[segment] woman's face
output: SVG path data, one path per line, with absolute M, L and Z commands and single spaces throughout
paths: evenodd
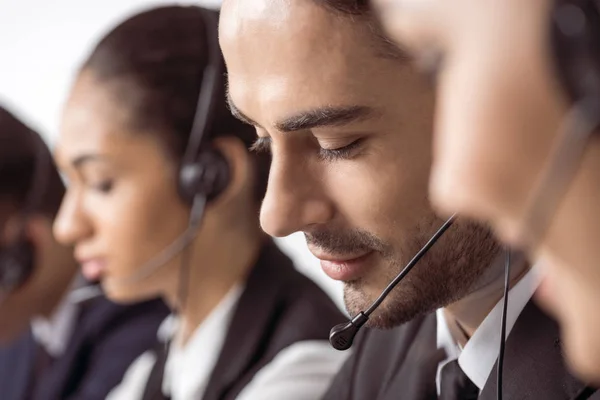
M 430 186 L 431 199 L 437 207 L 446 212 L 457 212 L 490 223 L 502 238 L 518 246 L 524 244 L 519 239 L 527 228 L 523 223 L 532 201 L 532 195 L 548 167 L 568 105 L 558 84 L 552 64 L 549 34 L 553 0 L 455 0 L 374 0 L 387 31 L 397 42 L 412 52 L 416 59 L 437 69 L 434 157 Z M 600 300 L 600 248 L 598 244 L 600 211 L 598 204 L 600 189 L 598 175 L 600 152 L 597 144 L 590 146 L 577 175 L 561 199 L 560 207 L 547 216 L 551 223 L 543 238 L 527 249 L 532 259 L 546 265 L 546 279 L 539 296 L 561 322 L 570 359 L 582 374 L 600 382 L 600 341 L 595 333 L 600 327 L 600 314 L 596 311 Z
M 177 283 L 177 258 L 158 269 L 148 278 L 136 279 L 136 272 L 173 242 L 186 229 L 189 210 L 178 196 L 175 164 L 171 162 L 156 135 L 146 132 L 134 132 L 128 129 L 126 108 L 111 91 L 110 86 L 96 81 L 92 73 L 83 71 L 76 83 L 65 109 L 55 155 L 57 164 L 68 180 L 67 192 L 54 226 L 55 234 L 60 241 L 75 245 L 75 254 L 87 278 L 100 281 L 110 299 L 122 302 L 136 301 L 174 291 Z

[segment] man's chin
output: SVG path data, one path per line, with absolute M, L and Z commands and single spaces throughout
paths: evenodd
M 400 291 L 393 291 L 383 302 L 377 309 L 372 312 L 365 326 L 372 328 L 385 330 L 397 327 L 409 322 L 415 318 L 426 314 L 437 308 L 432 305 L 430 306 L 423 301 L 409 294 L 402 295 Z M 344 303 L 349 314 L 354 317 L 360 313 L 366 311 L 378 297 L 384 289 L 378 290 L 370 290 L 367 294 L 367 289 L 363 287 L 359 288 L 352 285 L 346 285 L 344 292 Z
M 346 309 L 353 318 L 361 312 L 365 312 L 373 303 L 381 293 L 371 295 L 359 290 L 346 286 L 344 292 L 344 301 Z M 371 314 L 365 326 L 377 329 L 391 329 L 399 325 L 394 317 L 393 313 L 386 304 L 382 304 Z

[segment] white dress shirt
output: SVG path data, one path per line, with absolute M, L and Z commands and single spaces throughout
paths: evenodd
M 298 342 L 281 351 L 272 361 L 261 369 L 239 395 L 237 400 L 313 400 L 322 397 L 333 378 L 349 354 L 334 350 L 326 340 Z M 220 353 L 237 303 L 243 291 L 243 287 L 239 286 L 232 289 L 220 303 L 194 332 L 186 345 L 182 347 L 171 340 L 164 373 L 162 387 L 163 393 L 175 400 L 197 400 L 202 398 Z M 108 394 L 107 400 L 141 400 L 150 373 L 156 360 L 154 352 L 148 351 L 140 356 L 129 368 L 121 384 Z M 177 317 L 171 316 L 166 319 L 159 330 L 159 340 L 168 341 L 173 338 L 177 330 Z
M 101 290 L 95 286 L 90 286 L 81 275 L 77 275 L 70 287 L 69 291 L 62 299 L 53 313 L 49 318 L 43 317 L 36 317 L 32 318 L 31 325 L 32 333 L 36 342 L 43 346 L 47 353 L 54 358 L 60 357 L 64 352 L 67 347 L 74 328 L 80 303 L 94 297 L 98 296 L 102 294 Z
M 486 317 L 463 348 L 458 345 L 451 334 L 442 309 L 438 309 L 436 313 L 437 321 L 437 348 L 444 348 L 448 357 L 438 365 L 436 381 L 438 395 L 440 394 L 441 370 L 447 363 L 457 359 L 460 367 L 465 374 L 481 391 L 485 385 L 499 354 L 501 318 L 502 314 L 502 299 Z M 521 312 L 532 297 L 540 282 L 536 271 L 532 269 L 526 273 L 522 279 L 509 291 L 506 322 L 506 338 L 507 338 Z

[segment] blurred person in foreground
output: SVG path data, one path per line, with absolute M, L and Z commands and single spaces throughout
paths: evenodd
M 485 2 L 480 1 L 394 0 L 374 0 L 387 31 L 435 81 L 437 96 L 433 168 L 430 183 L 430 193 L 435 205 L 445 212 L 457 212 L 491 224 L 500 237 L 515 247 L 525 249 L 541 270 L 544 278 L 536 295 L 543 305 L 560 320 L 569 362 L 582 377 L 600 383 L 600 279 L 600 138 L 598 131 L 600 116 L 600 19 L 599 2 L 551 0 Z
M 327 341 L 329 327 L 343 317 L 332 301 L 317 285 L 296 270 L 288 257 L 260 230 L 258 212 L 266 185 L 271 157 L 253 155 L 247 150 L 254 137 L 253 128 L 237 121 L 226 108 L 222 60 L 217 41 L 217 13 L 197 7 L 170 6 L 150 9 L 126 19 L 104 36 L 90 54 L 78 74 L 65 109 L 55 155 L 59 166 L 71 182 L 54 227 L 60 242 L 73 244 L 86 276 L 100 281 L 110 299 L 124 303 L 159 295 L 169 304 L 173 315 L 166 320 L 160 330 L 161 346 L 141 356 L 131 367 L 122 384 L 107 397 L 111 400 L 162 399 L 184 400 L 197 399 L 293 400 L 319 398 L 347 356 L 331 349 Z M 189 150 L 209 180 L 196 188 L 183 178 Z M 211 106 L 212 123 L 203 130 L 194 122 Z M 205 204 L 202 222 L 197 222 L 198 204 Z M 204 135 L 199 150 L 190 147 L 200 134 Z M 204 82 L 206 76 L 215 86 L 214 94 Z
M 274 236 L 284 236 L 296 231 L 304 232 L 308 246 L 330 277 L 344 282 L 346 307 L 353 316 L 365 311 L 444 221 L 430 208 L 427 189 L 432 158 L 434 91 L 402 51 L 383 36 L 365 0 L 225 0 L 221 11 L 220 40 L 228 70 L 229 102 L 233 114 L 256 128 L 255 150 L 270 152 L 273 158 L 266 195 L 261 208 L 262 229 Z M 504 284 L 504 254 L 486 227 L 459 218 L 419 263 L 391 293 L 366 323 L 373 329 L 366 329 L 353 345 L 355 351 L 334 382 L 326 399 L 416 399 L 441 397 L 447 399 L 495 398 Z M 595 392 L 565 372 L 556 323 L 530 301 L 537 284 L 537 276 L 522 259 L 513 262 L 508 305 L 506 354 L 503 387 L 507 398 L 564 399 Z
M 156 331 L 169 311 L 161 301 L 153 300 L 130 306 L 120 306 L 108 301 L 98 288 L 80 275 L 71 247 L 58 244 L 52 234 L 52 224 L 60 205 L 65 189 L 48 149 L 42 139 L 7 109 L 0 107 L 0 294 L 0 399 L 12 400 L 104 399 L 110 390 L 120 382 L 127 368 L 135 358 L 156 344 Z

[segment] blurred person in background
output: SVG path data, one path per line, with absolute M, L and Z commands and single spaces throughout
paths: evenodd
M 432 209 L 428 200 L 428 183 L 432 158 L 434 91 L 405 53 L 385 38 L 367 1 L 353 0 L 272 1 L 268 0 L 225 0 L 221 12 L 220 41 L 228 71 L 230 109 L 238 118 L 255 126 L 257 137 L 254 149 L 271 152 L 273 158 L 267 192 L 261 208 L 262 229 L 274 236 L 285 236 L 298 230 L 304 233 L 308 246 L 330 277 L 344 282 L 345 303 L 352 316 L 361 316 L 444 221 Z M 366 329 L 354 344 L 355 350 L 328 392 L 326 399 L 403 399 L 440 398 L 447 399 L 496 398 L 497 380 L 505 264 L 503 253 L 488 228 L 459 219 L 369 317 L 368 326 L 387 330 Z M 522 258 L 513 260 L 509 285 L 506 352 L 502 384 L 506 398 L 564 399 L 596 392 L 567 373 L 558 340 L 558 325 L 530 300 L 539 280 Z
M 120 382 L 127 368 L 140 354 L 156 345 L 156 331 L 169 311 L 161 301 L 153 300 L 136 305 L 122 306 L 108 301 L 97 287 L 84 279 L 78 272 L 78 266 L 71 247 L 58 244 L 52 234 L 52 224 L 60 205 L 65 189 L 48 149 L 41 138 L 8 110 L 0 107 L 0 295 L 0 398 L 7 400 L 104 399 L 110 390 Z
M 67 102 L 55 155 L 58 164 L 69 180 L 68 190 L 54 227 L 60 242 L 75 245 L 75 252 L 88 278 L 100 281 L 108 296 L 118 302 L 137 301 L 160 294 L 174 312 L 160 328 L 161 347 L 140 357 L 131 367 L 122 384 L 109 395 L 108 399 L 250 399 L 270 400 L 319 399 L 347 356 L 330 348 L 327 339 L 330 326 L 343 318 L 331 299 L 310 280 L 295 270 L 290 261 L 259 228 L 258 212 L 267 182 L 270 157 L 249 154 L 248 149 L 254 138 L 254 129 L 234 119 L 225 105 L 222 61 L 217 40 L 217 13 L 197 7 L 169 6 L 148 10 L 123 21 L 97 44 L 80 70 Z M 206 132 L 202 145 L 193 158 L 215 180 L 204 188 L 191 188 L 182 180 L 191 143 Z M 195 122 L 210 104 L 212 123 L 199 132 Z M 207 201 L 201 225 L 196 227 L 197 203 Z M 215 93 L 203 93 L 207 76 L 216 86 Z
M 433 169 L 430 181 L 430 192 L 435 205 L 444 212 L 457 212 L 492 224 L 499 236 L 516 247 L 525 249 L 542 270 L 543 280 L 536 297 L 560 320 L 570 363 L 582 377 L 600 384 L 600 312 L 600 138 L 597 133 L 600 119 L 600 17 L 598 1 L 533 0 L 524 2 L 512 0 L 498 2 L 417 0 L 374 0 L 388 33 L 407 51 L 426 74 L 434 77 L 437 94 Z

